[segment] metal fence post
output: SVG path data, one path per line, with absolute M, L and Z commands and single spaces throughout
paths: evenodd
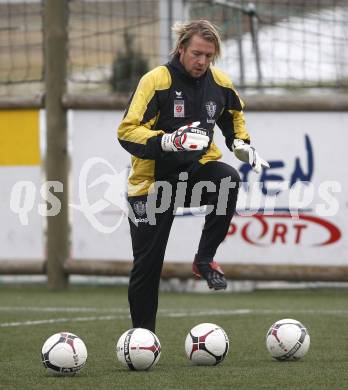
M 243 35 L 244 31 L 243 22 L 243 13 L 240 13 L 236 15 L 237 30 L 237 40 L 239 56 L 239 60 L 240 80 L 240 88 L 243 89 L 245 85 L 245 66 L 244 62 L 243 41 Z M 242 3 L 241 6 L 242 8 Z
M 261 66 L 261 62 L 259 46 L 258 35 L 258 16 L 257 16 L 255 4 L 251 3 L 249 3 L 247 7 L 247 12 L 249 16 L 250 20 L 250 28 L 253 45 L 254 50 L 255 54 L 255 59 L 257 75 L 258 86 L 261 86 L 263 80 Z

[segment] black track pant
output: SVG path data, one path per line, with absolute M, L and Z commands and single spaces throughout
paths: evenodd
M 133 327 L 140 327 L 155 331 L 156 316 L 158 304 L 158 291 L 165 251 L 174 216 L 174 210 L 176 206 L 174 196 L 167 210 L 156 214 L 156 224 L 146 222 L 147 217 L 144 208 L 147 196 L 138 196 L 127 198 L 137 221 L 137 225 L 130 219 L 130 227 L 134 260 L 129 283 L 128 296 Z M 209 205 L 214 206 L 213 211 L 207 215 L 196 255 L 198 261 L 211 261 L 215 255 L 217 248 L 226 236 L 230 222 L 235 210 L 240 179 L 237 170 L 222 162 L 213 161 L 201 166 L 187 181 L 187 195 L 185 199 L 185 206 L 198 206 L 191 203 L 191 198 L 195 198 L 193 189 L 202 184 L 203 189 L 201 205 Z M 222 179 L 225 184 L 228 182 L 233 184 L 222 187 L 221 183 Z M 207 182 L 213 183 L 205 186 Z M 216 191 L 211 192 L 215 187 Z

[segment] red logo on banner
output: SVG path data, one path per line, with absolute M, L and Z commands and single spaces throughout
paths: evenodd
M 293 241 L 290 243 L 297 245 L 301 244 L 304 232 L 312 226 L 323 230 L 327 237 L 326 239 L 312 244 L 312 246 L 324 246 L 333 244 L 340 240 L 342 234 L 339 228 L 330 222 L 319 217 L 309 215 L 301 214 L 295 219 L 289 214 L 283 213 L 285 214 L 266 215 L 258 214 L 248 217 L 240 217 L 243 218 L 252 218 L 252 220 L 238 227 L 235 223 L 231 223 L 227 236 L 231 236 L 237 233 L 238 229 L 239 228 L 241 236 L 244 241 L 252 245 L 261 246 L 265 246 L 280 243 L 285 244 L 289 242 L 290 228 L 292 231 Z M 293 225 L 272 221 L 273 218 L 289 220 L 294 219 Z M 255 230 L 260 228 L 260 233 L 255 238 Z M 265 241 L 266 235 L 268 238 L 266 243 Z M 254 226 L 256 221 L 258 226 Z

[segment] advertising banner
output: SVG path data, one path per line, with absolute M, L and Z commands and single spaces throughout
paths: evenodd
M 42 200 L 40 192 L 42 172 L 41 168 L 40 143 L 40 116 L 38 110 L 11 110 L 7 111 L 1 110 L 0 115 L 0 218 L 1 223 L 0 236 L 0 259 L 10 260 L 15 259 L 44 259 L 43 219 L 39 211 Z
M 336 112 L 253 112 L 246 114 L 247 126 L 252 138 L 252 144 L 263 158 L 270 162 L 270 167 L 258 175 L 251 170 L 249 165 L 241 162 L 228 150 L 219 129 L 215 129 L 215 141 L 223 153 L 222 160 L 234 166 L 239 172 L 242 182 L 239 194 L 236 214 L 232 221 L 226 238 L 217 251 L 216 260 L 222 263 L 321 265 L 348 265 L 346 236 L 348 231 L 347 180 L 343 160 L 347 140 L 348 114 Z M 132 256 L 128 222 L 126 217 L 127 207 L 125 200 L 126 182 L 130 167 L 130 155 L 118 144 L 116 131 L 124 113 L 107 111 L 74 111 L 71 118 L 72 134 L 72 175 L 73 179 L 72 216 L 72 254 L 74 259 L 99 259 L 130 260 Z M 166 261 L 191 262 L 197 249 L 206 210 L 202 209 L 179 209 L 172 228 L 166 254 Z

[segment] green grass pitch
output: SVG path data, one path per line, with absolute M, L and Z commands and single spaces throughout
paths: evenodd
M 342 289 L 259 291 L 247 293 L 211 293 L 205 294 L 161 293 L 156 335 L 161 340 L 162 352 L 158 365 L 150 372 L 131 372 L 116 360 L 115 344 L 121 334 L 131 326 L 128 313 L 127 292 L 124 287 L 88 286 L 72 286 L 65 292 L 51 292 L 44 287 L 1 285 L 0 290 L 0 388 L 6 390 L 104 389 L 149 389 L 153 390 L 188 389 L 247 389 L 293 389 L 328 390 L 348 388 L 348 290 Z M 40 355 L 41 347 L 48 336 L 63 330 L 74 332 L 86 342 L 89 356 L 85 367 L 74 377 L 55 377 L 47 373 L 41 362 Z M 225 360 L 219 365 L 212 367 L 198 367 L 191 364 L 184 353 L 184 342 L 187 332 L 200 322 L 212 322 L 222 326 L 230 338 L 230 351 Z M 302 360 L 295 362 L 279 362 L 271 359 L 265 346 L 265 335 L 270 325 L 281 318 L 295 318 L 307 325 L 311 338 L 311 346 L 308 353 Z

